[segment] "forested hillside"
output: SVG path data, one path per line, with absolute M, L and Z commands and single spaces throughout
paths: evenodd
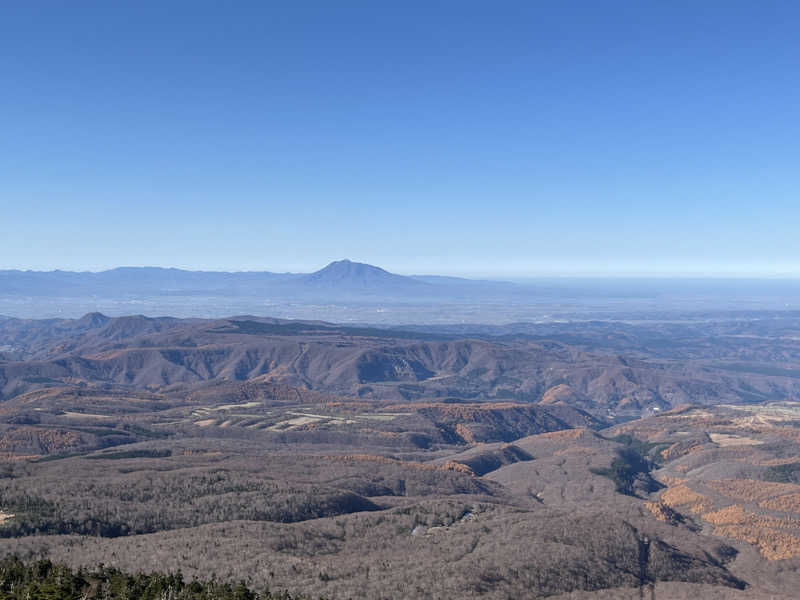
M 82 569 L 74 570 L 64 565 L 58 565 L 46 560 L 23 562 L 14 556 L 0 560 L 0 599 L 9 600 L 165 600 L 309 600 L 306 596 L 291 595 L 288 591 L 270 591 L 268 587 L 256 592 L 243 582 L 237 584 L 213 581 L 185 581 L 181 574 L 144 573 L 130 574 L 111 567 L 100 567 L 88 570 Z
M 133 317 L 114 319 L 94 314 L 78 320 L 0 322 L 6 353 L 0 364 L 4 394 L 0 412 L 0 555 L 21 557 L 25 564 L 9 561 L 10 597 L 121 597 L 152 593 L 167 598 L 270 598 L 265 588 L 334 599 L 567 598 L 713 598 L 724 600 L 792 597 L 800 570 L 800 488 L 797 484 L 800 410 L 789 396 L 796 385 L 790 339 L 782 341 L 786 362 L 767 366 L 744 362 L 760 353 L 757 342 L 746 342 L 738 356 L 720 343 L 718 361 L 676 362 L 676 346 L 662 347 L 634 327 L 615 337 L 599 324 L 576 325 L 569 341 L 557 332 L 534 337 L 523 331 L 465 336 L 433 331 L 393 330 L 243 317 L 210 321 Z M 708 356 L 717 334 L 691 337 L 680 352 Z M 737 332 L 769 334 L 769 327 L 746 323 Z M 670 408 L 687 397 L 696 402 Z

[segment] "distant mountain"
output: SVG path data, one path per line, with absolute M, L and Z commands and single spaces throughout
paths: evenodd
M 450 303 L 462 304 L 483 301 L 510 301 L 526 292 L 516 284 L 438 276 L 403 276 L 373 265 L 344 259 L 335 261 L 313 273 L 277 273 L 266 271 L 239 272 L 197 271 L 156 267 L 121 267 L 99 272 L 38 271 L 0 270 L 0 312 L 15 316 L 51 317 L 74 316 L 100 310 L 115 314 L 126 312 L 141 312 L 150 316 L 177 314 L 184 316 L 205 316 L 268 311 L 274 314 L 273 306 L 313 307 L 326 306 L 334 312 L 374 304 L 378 315 L 388 305 L 396 304 L 429 307 Z M 314 319 L 323 313 L 308 314 Z M 325 311 L 325 318 L 334 316 Z M 275 316 L 295 316 L 286 313 Z
M 99 272 L 51 271 L 47 272 L 11 270 L 0 271 L 0 295 L 15 295 L 73 297 L 97 295 L 105 297 L 136 294 L 166 294 L 261 293 L 276 282 L 288 280 L 297 275 L 266 272 L 232 272 L 190 271 L 172 268 L 148 267 L 121 267 Z
M 381 268 L 371 265 L 352 261 L 345 259 L 332 262 L 322 269 L 308 275 L 302 276 L 296 281 L 307 286 L 330 288 L 349 289 L 380 290 L 402 288 L 412 288 L 416 290 L 427 287 L 427 284 L 412 278 L 391 273 Z
M 349 296 L 362 293 L 374 296 L 399 294 L 424 296 L 428 292 L 440 293 L 448 284 L 444 279 L 437 285 L 415 278 L 394 274 L 376 266 L 347 260 L 338 260 L 311 274 L 290 273 L 190 271 L 172 268 L 148 267 L 121 267 L 100 272 L 74 272 L 57 270 L 48 272 L 9 270 L 0 271 L 0 296 L 23 296 L 71 298 L 96 296 L 104 297 L 188 295 L 253 296 L 261 295 L 302 299 L 306 294 L 317 299 L 321 293 L 335 296 L 340 293 Z

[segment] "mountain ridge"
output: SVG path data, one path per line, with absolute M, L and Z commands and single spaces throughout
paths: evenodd
M 439 293 L 448 288 L 457 289 L 466 283 L 492 287 L 495 282 L 490 282 L 440 276 L 408 276 L 396 274 L 371 264 L 342 259 L 330 263 L 318 270 L 308 273 L 257 271 L 223 271 L 187 270 L 171 267 L 123 266 L 101 271 L 40 271 L 12 269 L 0 270 L 0 295 L 27 295 L 49 297 L 106 296 L 153 294 L 208 294 L 213 293 L 243 295 L 277 294 L 284 295 L 324 292 L 361 292 L 395 294 L 416 294 Z
M 786 356 L 753 348 L 747 363 L 739 338 L 729 347 L 718 346 L 713 354 L 698 354 L 706 342 L 701 337 L 698 348 L 686 348 L 692 364 L 676 370 L 673 350 L 646 352 L 649 337 L 642 338 L 645 345 L 616 344 L 602 328 L 584 338 L 553 335 L 457 336 L 440 333 L 245 316 L 222 319 L 151 318 L 140 315 L 110 318 L 92 312 L 79 319 L 13 320 L 0 323 L 0 401 L 43 386 L 78 382 L 128 385 L 139 389 L 176 384 L 193 384 L 216 379 L 244 380 L 256 378 L 358 398 L 396 401 L 426 398 L 458 397 L 469 400 L 531 402 L 553 406 L 564 403 L 599 414 L 637 415 L 690 402 L 707 404 L 766 401 L 800 397 L 800 371 L 789 358 L 797 351 L 786 346 Z

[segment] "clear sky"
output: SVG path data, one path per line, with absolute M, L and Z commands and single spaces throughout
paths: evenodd
M 480 275 L 595 274 L 800 274 L 800 2 L 718 0 L 542 1 L 303 1 L 271 2 L 11 0 L 0 5 L 0 268 L 96 270 L 121 265 L 159 265 L 199 269 L 308 271 L 345 256 L 397 271 Z

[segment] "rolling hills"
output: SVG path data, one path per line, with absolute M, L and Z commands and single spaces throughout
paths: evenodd
M 77 319 L 0 320 L 0 552 L 93 568 L 100 563 L 131 571 L 181 571 L 188 578 L 207 578 L 333 598 L 640 598 L 790 598 L 800 579 L 800 547 L 797 344 L 788 323 L 764 322 L 614 325 L 600 322 L 440 328 L 368 326 L 244 316 L 213 320 L 89 314 Z
M 722 338 L 714 358 L 704 349 L 717 340 L 704 334 L 690 338 L 683 347 L 684 360 L 677 360 L 674 345 L 666 352 L 629 330 L 628 337 L 629 355 L 618 354 L 617 341 L 605 337 L 605 327 L 597 327 L 596 334 L 577 324 L 581 336 L 477 335 L 466 337 L 434 332 L 335 325 L 317 321 L 290 321 L 245 316 L 218 320 L 155 318 L 137 316 L 110 318 L 95 313 L 76 319 L 32 321 L 11 318 L 0 323 L 0 346 L 5 348 L 0 365 L 0 398 L 9 398 L 44 386 L 76 383 L 132 386 L 136 389 L 199 385 L 214 380 L 242 381 L 257 379 L 358 398 L 396 401 L 455 397 L 477 401 L 500 401 L 565 403 L 608 419 L 617 415 L 634 416 L 687 403 L 753 402 L 795 398 L 800 394 L 800 369 L 794 365 L 796 341 L 782 340 L 787 349 L 780 362 L 765 366 L 762 354 L 744 355 L 753 339 L 745 339 L 740 346 L 733 346 L 730 336 Z M 757 340 L 761 349 L 770 341 Z M 652 337 L 651 329 L 640 333 Z

